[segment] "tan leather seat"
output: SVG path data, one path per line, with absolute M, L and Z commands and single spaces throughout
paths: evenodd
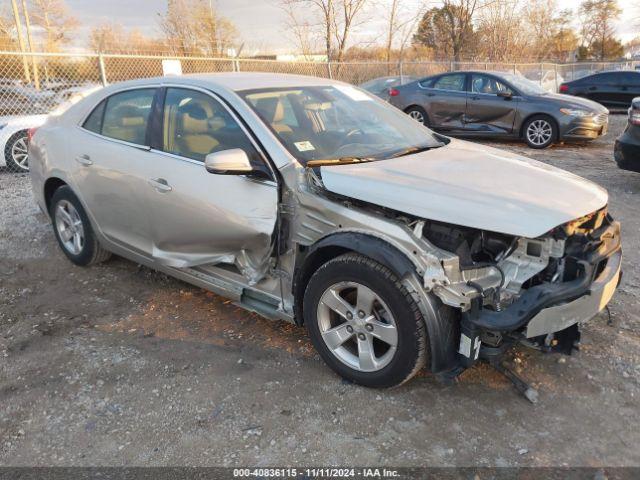
M 184 106 L 178 114 L 178 135 L 175 141 L 178 151 L 186 156 L 193 157 L 194 155 L 204 157 L 213 151 L 220 145 L 220 141 L 212 135 L 213 131 L 210 122 L 213 112 L 206 112 L 211 109 L 209 105 L 204 105 L 200 102 L 191 102 Z
M 284 106 L 279 97 L 270 97 L 268 98 L 262 98 L 257 101 L 255 107 L 264 120 L 268 122 L 276 133 L 292 133 L 292 128 L 284 122 Z
M 120 105 L 112 113 L 114 121 L 109 121 L 105 122 L 103 130 L 104 135 L 112 138 L 143 145 L 145 142 L 146 122 L 144 113 L 137 107 L 133 105 Z

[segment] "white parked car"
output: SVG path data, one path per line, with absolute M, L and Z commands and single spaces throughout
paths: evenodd
M 6 166 L 9 170 L 17 172 L 26 172 L 29 170 L 28 157 L 28 133 L 30 129 L 41 126 L 46 121 L 47 115 L 32 115 L 30 116 L 14 116 L 0 117 L 0 167 Z
M 59 246 L 71 262 L 84 266 L 103 261 L 115 253 L 230 298 L 243 307 L 268 317 L 305 325 L 318 352 L 330 367 L 349 380 L 373 387 L 390 387 L 406 381 L 424 366 L 441 375 L 455 375 L 481 358 L 495 358 L 518 342 L 545 351 L 570 351 L 579 338 L 578 324 L 596 315 L 611 300 L 621 275 L 620 226 L 607 212 L 608 193 L 593 183 L 559 169 L 514 154 L 434 133 L 386 102 L 346 83 L 306 76 L 248 73 L 221 74 L 143 79 L 109 86 L 47 121 L 32 137 L 30 174 L 37 204 L 50 217 Z
M 0 167 L 6 166 L 10 170 L 16 172 L 27 172 L 29 169 L 28 146 L 29 140 L 29 130 L 39 127 L 45 123 L 48 115 L 42 114 L 37 115 L 24 115 L 0 117 Z M 57 102 L 58 106 L 49 114 L 54 116 L 61 115 L 66 109 L 86 96 L 102 87 L 98 85 L 91 85 L 93 86 L 78 87 Z

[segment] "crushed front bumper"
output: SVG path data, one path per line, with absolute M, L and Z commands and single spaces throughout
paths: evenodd
M 570 326 L 590 319 L 603 310 L 612 298 L 621 276 L 621 265 L 622 253 L 620 249 L 608 258 L 606 267 L 594 281 L 587 292 L 583 295 L 572 301 L 551 306 L 543 309 L 530 320 L 526 327 L 525 336 L 530 338 L 560 331 Z
M 605 307 L 612 297 L 621 275 L 621 253 L 620 226 L 618 222 L 613 222 L 592 233 L 599 241 L 598 247 L 577 260 L 583 269 L 575 279 L 560 283 L 546 283 L 529 288 L 509 307 L 501 311 L 483 309 L 468 313 L 465 320 L 476 328 L 506 333 L 518 331 L 524 327 L 525 336 L 529 338 L 562 330 L 573 324 L 590 319 Z

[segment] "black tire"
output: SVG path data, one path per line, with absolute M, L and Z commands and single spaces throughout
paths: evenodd
M 111 256 L 111 252 L 103 248 L 98 241 L 92 228 L 91 223 L 82 205 L 69 186 L 62 186 L 54 192 L 50 205 L 50 215 L 55 236 L 62 251 L 69 259 L 73 263 L 80 266 L 87 266 L 108 260 Z M 62 202 L 67 202 L 72 205 L 78 215 L 82 225 L 84 240 L 81 247 L 77 253 L 72 252 L 65 245 L 60 233 L 57 225 L 56 210 Z
M 556 121 L 551 117 L 547 115 L 534 115 L 525 122 L 522 131 L 523 139 L 530 148 L 537 149 L 543 149 L 552 145 L 558 138 L 558 129 Z M 549 129 L 549 137 L 544 141 L 536 141 L 530 138 L 529 130 L 535 123 L 548 125 Z
M 428 115 L 425 109 L 419 106 L 414 105 L 406 109 L 405 113 L 420 123 L 426 126 L 429 126 L 429 120 Z
M 22 162 L 14 157 L 14 146 L 19 147 L 22 145 L 28 146 L 28 133 L 26 129 L 13 134 L 6 143 L 4 153 L 6 164 L 9 170 L 18 173 L 26 173 L 29 171 L 28 162 L 28 155 L 26 159 L 26 163 Z
M 321 266 L 311 277 L 305 291 L 303 305 L 304 320 L 313 344 L 325 362 L 342 377 L 364 386 L 380 388 L 397 386 L 407 381 L 429 363 L 428 339 L 424 320 L 416 302 L 390 269 L 362 255 L 350 253 L 333 259 Z M 332 352 L 323 340 L 318 320 L 318 308 L 321 297 L 326 290 L 338 282 L 355 282 L 366 287 L 375 293 L 386 305 L 394 318 L 397 331 L 397 346 L 390 361 L 384 368 L 370 372 L 360 371 L 347 365 Z

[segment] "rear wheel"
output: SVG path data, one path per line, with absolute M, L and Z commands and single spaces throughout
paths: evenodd
M 542 149 L 551 145 L 557 138 L 558 134 L 558 130 L 555 123 L 550 117 L 543 115 L 539 115 L 531 118 L 526 122 L 523 128 L 524 139 L 529 147 L 537 149 Z
M 85 266 L 104 261 L 111 257 L 111 253 L 99 244 L 87 215 L 79 200 L 68 186 L 62 186 L 55 191 L 51 200 L 50 213 L 56 238 L 60 247 L 67 257 L 76 265 Z
M 373 387 L 392 387 L 407 381 L 424 366 L 428 358 L 426 329 L 420 310 L 408 292 L 391 270 L 362 255 L 354 254 L 345 254 L 328 262 L 318 269 L 311 278 L 306 288 L 303 305 L 305 323 L 315 347 L 326 363 L 341 376 L 362 385 Z
M 418 122 L 426 126 L 428 125 L 428 116 L 426 112 L 422 107 L 418 106 L 413 106 L 406 109 L 405 112 L 412 118 Z
M 28 154 L 28 138 L 27 131 L 25 130 L 16 133 L 10 137 L 5 146 L 5 157 L 8 168 L 15 172 L 24 173 L 29 171 Z

